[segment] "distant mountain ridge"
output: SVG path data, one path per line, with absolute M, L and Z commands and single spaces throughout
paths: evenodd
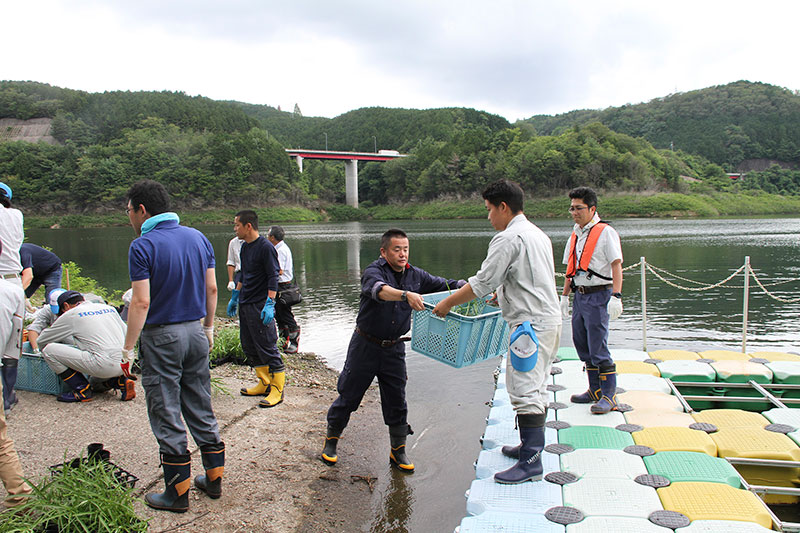
M 764 83 L 737 81 L 730 84 L 670 95 L 639 104 L 596 110 L 577 110 L 553 116 L 538 115 L 516 123 L 533 125 L 539 135 L 552 135 L 561 133 L 572 127 L 599 121 L 616 132 L 646 139 L 657 148 L 681 150 L 702 156 L 713 162 L 733 170 L 749 160 L 764 159 L 794 167 L 800 165 L 800 96 L 797 92 Z

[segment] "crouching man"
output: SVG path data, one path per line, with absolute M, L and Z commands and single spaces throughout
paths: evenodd
M 108 381 L 111 386 L 122 391 L 122 401 L 128 401 L 135 397 L 134 382 L 123 375 L 119 346 L 124 342 L 126 327 L 115 308 L 105 304 L 87 302 L 79 292 L 58 289 L 51 292 L 51 311 L 58 316 L 53 325 L 43 331 L 38 338 L 38 344 L 49 367 L 67 383 L 71 390 L 58 396 L 57 400 L 63 402 L 82 402 L 91 401 L 93 397 L 92 388 L 83 374 Z

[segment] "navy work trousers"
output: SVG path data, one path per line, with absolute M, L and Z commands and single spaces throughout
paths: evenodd
M 611 289 L 587 294 L 575 292 L 572 313 L 572 340 L 580 359 L 589 366 L 599 368 L 606 368 L 613 364 L 608 347 L 609 316 L 607 311 L 607 307 L 611 294 Z
M 351 413 L 357 410 L 366 391 L 376 376 L 378 380 L 384 421 L 387 426 L 406 425 L 408 410 L 405 395 L 405 389 L 407 378 L 404 344 L 399 343 L 387 348 L 383 348 L 354 332 L 349 345 L 346 361 L 338 380 L 337 388 L 339 395 L 328 410 L 327 421 L 329 427 L 338 430 L 343 430 L 348 424 Z
M 199 321 L 195 321 L 144 328 L 140 338 L 140 356 L 142 372 L 142 385 L 145 391 L 147 408 L 150 424 L 162 454 L 182 455 L 188 453 L 188 440 L 181 414 L 198 447 L 220 443 L 218 424 L 212 409 L 210 383 L 208 340 Z
M 277 333 L 274 319 L 265 326 L 261 319 L 261 314 L 265 301 L 260 302 L 240 304 L 239 308 L 240 328 L 240 339 L 243 351 L 250 366 L 257 367 L 268 366 L 271 372 L 284 372 L 284 364 L 277 347 Z

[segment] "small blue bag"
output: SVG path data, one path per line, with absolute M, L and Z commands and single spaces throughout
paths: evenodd
M 527 372 L 533 369 L 537 362 L 539 345 L 537 337 L 529 321 L 525 321 L 513 331 L 510 337 L 509 349 L 510 359 L 514 369 L 521 372 Z

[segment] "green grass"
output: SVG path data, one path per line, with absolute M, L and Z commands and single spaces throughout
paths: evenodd
M 221 365 L 228 362 L 233 362 L 237 364 L 245 364 L 246 359 L 240 343 L 239 327 L 222 327 L 217 329 L 214 341 L 214 345 L 209 355 L 210 365 L 213 367 Z
M 59 474 L 32 485 L 34 493 L 12 511 L 0 514 L 0 530 L 6 532 L 27 532 L 48 531 L 97 533 L 104 532 L 147 532 L 149 523 L 135 514 L 133 503 L 132 488 L 119 482 L 107 464 L 102 461 L 74 461 L 74 467 L 66 462 Z

